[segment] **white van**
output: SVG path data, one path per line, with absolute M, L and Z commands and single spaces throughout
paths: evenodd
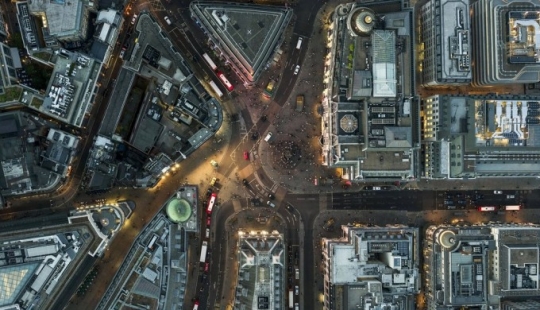
M 297 50 L 301 49 L 302 41 L 303 43 L 303 38 L 301 37 L 300 36 L 297 42 L 296 49 L 299 49 Z
M 266 136 L 264 140 L 267 142 L 271 139 L 273 134 L 271 133 L 273 132 L 269 132 Z
M 168 16 L 165 16 L 164 19 L 168 25 L 171 25 L 172 23 Z

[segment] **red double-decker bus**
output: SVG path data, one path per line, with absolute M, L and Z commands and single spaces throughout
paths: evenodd
M 495 211 L 496 209 L 496 207 L 494 206 L 482 206 L 478 207 L 478 210 L 482 212 Z
M 229 91 L 235 90 L 234 89 L 234 87 L 225 76 L 224 74 L 218 71 L 217 74 L 217 75 L 221 81 L 226 87 Z
M 208 215 L 210 215 L 212 212 L 213 208 L 216 202 L 217 196 L 217 194 L 213 192 L 208 203 L 207 210 L 206 210 Z

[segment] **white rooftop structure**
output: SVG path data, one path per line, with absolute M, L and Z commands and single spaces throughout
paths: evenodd
M 373 58 L 373 97 L 396 97 L 396 86 L 397 82 L 396 75 L 396 64 L 395 66 L 396 57 L 395 50 L 396 36 L 394 31 L 384 30 L 374 30 L 372 34 Z

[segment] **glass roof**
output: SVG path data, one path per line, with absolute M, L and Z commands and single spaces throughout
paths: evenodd
M 22 264 L 3 266 L 5 267 L 0 267 L 0 306 L 9 305 L 14 303 L 19 295 L 21 291 L 26 285 L 34 273 L 40 262 L 33 262 L 31 263 Z

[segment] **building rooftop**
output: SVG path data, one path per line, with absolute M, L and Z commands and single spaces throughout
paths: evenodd
M 325 279 L 330 285 L 324 290 L 330 304 L 342 304 L 342 309 L 354 309 L 359 304 L 370 309 L 383 309 L 387 306 L 403 305 L 399 309 L 412 309 L 411 298 L 419 291 L 418 256 L 419 246 L 418 229 L 403 226 L 393 227 L 363 227 L 343 226 L 344 239 L 323 239 L 323 252 L 326 262 L 327 269 L 325 275 Z M 336 285 L 342 288 L 339 292 L 335 290 Z M 393 298 L 386 298 L 389 296 L 402 296 Z
M 46 20 L 44 23 L 44 27 L 50 36 L 57 36 L 59 39 L 81 33 L 82 36 L 87 35 L 81 31 L 87 28 L 81 24 L 88 22 L 87 20 L 82 18 L 85 8 L 82 0 L 71 0 L 67 1 L 63 0 L 33 0 L 28 2 L 28 7 L 31 14 L 36 15 L 42 15 Z
M 426 110 L 433 115 L 427 122 L 424 139 L 439 145 L 433 160 L 438 161 L 431 164 L 442 174 L 448 173 L 454 177 L 471 176 L 509 176 L 523 173 L 529 175 L 539 175 L 540 171 L 537 167 L 538 156 L 531 156 L 540 150 L 538 135 L 540 128 L 540 98 L 521 96 L 499 96 L 477 97 L 453 96 L 434 96 L 425 99 Z
M 486 225 L 474 225 L 465 227 L 444 225 L 428 227 L 426 234 L 426 280 L 428 284 L 428 309 L 439 309 L 451 307 L 483 307 L 492 306 L 505 297 L 528 297 L 539 296 L 537 269 L 539 263 L 538 246 L 538 241 L 540 237 L 540 226 L 525 224 L 490 224 Z
M 284 264 L 285 248 L 283 242 L 283 236 L 277 232 L 267 233 L 259 233 L 241 234 L 239 240 L 239 272 L 235 295 L 235 304 L 245 308 L 258 309 L 283 309 L 285 304 L 284 299 L 287 288 L 284 284 L 286 271 Z
M 226 57 L 236 69 L 242 79 L 249 83 L 256 81 L 266 66 L 271 57 L 278 47 L 282 39 L 281 37 L 292 15 L 292 9 L 283 7 L 209 2 L 192 2 L 190 8 L 193 17 L 205 28 L 209 31 L 212 40 L 216 41 L 219 49 L 226 53 Z
M 94 89 L 101 66 L 98 62 L 82 54 L 74 53 L 61 49 L 58 54 L 53 73 L 43 99 L 43 103 L 39 110 L 53 117 L 78 127 L 81 127 L 88 108 L 93 99 Z
M 322 124 L 324 163 L 329 166 L 344 168 L 343 177 L 348 179 L 385 178 L 407 179 L 415 176 L 415 146 L 417 142 L 415 124 L 415 101 L 411 99 L 414 92 L 410 66 L 413 58 L 410 26 L 412 21 L 412 14 L 408 11 L 378 13 L 354 3 L 339 5 L 334 12 L 332 25 L 328 33 L 329 37 L 330 51 L 325 69 L 329 80 L 323 93 L 324 114 L 321 120 Z

